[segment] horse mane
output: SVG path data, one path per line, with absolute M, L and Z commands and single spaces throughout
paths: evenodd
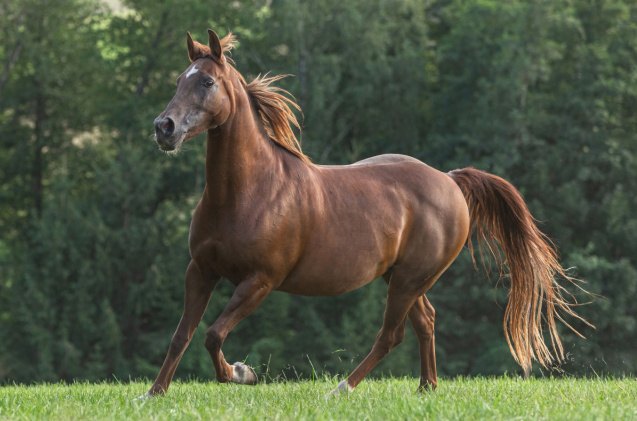
M 300 130 L 300 125 L 294 111 L 303 112 L 291 93 L 285 89 L 272 85 L 289 75 L 277 75 L 273 76 L 259 75 L 250 82 L 246 82 L 242 75 L 233 67 L 239 77 L 255 107 L 268 136 L 271 140 L 305 162 L 310 162 L 309 157 L 302 152 L 300 143 L 294 132 L 294 128 Z M 237 44 L 237 38 L 230 32 L 219 40 L 226 60 L 233 66 L 235 62 L 227 55 Z
M 305 162 L 310 162 L 309 157 L 302 152 L 300 143 L 293 130 L 294 127 L 300 130 L 300 125 L 292 109 L 302 112 L 300 107 L 295 101 L 292 95 L 286 89 L 271 85 L 274 83 L 288 76 L 289 75 L 278 75 L 270 76 L 266 75 L 260 75 L 245 85 L 246 89 L 256 108 L 257 112 L 269 138 L 274 142 Z

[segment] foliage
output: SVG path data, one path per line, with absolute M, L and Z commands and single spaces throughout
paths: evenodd
M 443 170 L 472 165 L 505 177 L 519 187 L 542 226 L 559 247 L 563 260 L 596 296 L 580 310 L 598 329 L 584 329 L 586 342 L 563 330 L 572 360 L 563 368 L 569 373 L 636 373 L 637 313 L 633 298 L 637 296 L 637 220 L 633 211 L 637 204 L 637 8 L 628 0 L 503 2 L 492 0 L 419 0 L 370 2 L 362 0 L 253 0 L 230 2 L 128 0 L 114 10 L 95 0 L 21 0 L 0 3 L 0 344 L 0 381 L 92 380 L 156 375 L 180 315 L 190 213 L 203 189 L 203 140 L 194 138 L 177 158 L 162 156 L 151 141 L 152 121 L 175 91 L 173 81 L 186 66 L 185 31 L 204 41 L 206 27 L 236 32 L 241 44 L 233 54 L 239 70 L 249 78 L 268 71 L 295 74 L 284 82 L 304 108 L 303 146 L 316 163 L 344 163 L 383 152 L 407 153 Z M 245 359 L 274 378 L 306 378 L 320 372 L 347 373 L 369 349 L 382 320 L 386 284 L 378 280 L 361 290 L 336 298 L 307 298 L 275 293 L 230 336 L 223 351 L 233 360 Z M 440 372 L 447 375 L 516 372 L 500 328 L 507 293 L 474 269 L 465 252 L 428 295 L 437 311 L 437 348 Z M 226 283 L 215 291 L 209 309 L 176 375 L 212 379 L 212 366 L 203 345 L 203 331 L 223 308 L 232 290 Z M 417 346 L 412 334 L 374 373 L 418 374 Z

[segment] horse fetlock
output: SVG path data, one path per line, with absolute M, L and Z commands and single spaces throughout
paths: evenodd
M 255 371 L 249 366 L 241 362 L 235 362 L 232 366 L 232 373 L 231 382 L 239 384 L 253 385 L 257 384 L 258 378 Z

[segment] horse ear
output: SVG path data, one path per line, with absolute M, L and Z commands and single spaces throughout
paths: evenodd
M 220 40 L 217 34 L 212 29 L 208 29 L 209 45 L 213 58 L 219 62 L 219 63 L 223 63 L 224 59 L 223 51 Z
M 200 55 L 200 51 L 195 44 L 190 33 L 188 31 L 187 33 L 187 43 L 188 55 L 191 62 L 195 61 Z

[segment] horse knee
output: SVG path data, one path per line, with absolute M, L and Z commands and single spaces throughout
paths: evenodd
M 180 333 L 175 333 L 172 338 L 169 348 L 169 354 L 172 356 L 176 356 L 180 354 L 184 349 L 188 343 L 189 340 L 186 334 Z

